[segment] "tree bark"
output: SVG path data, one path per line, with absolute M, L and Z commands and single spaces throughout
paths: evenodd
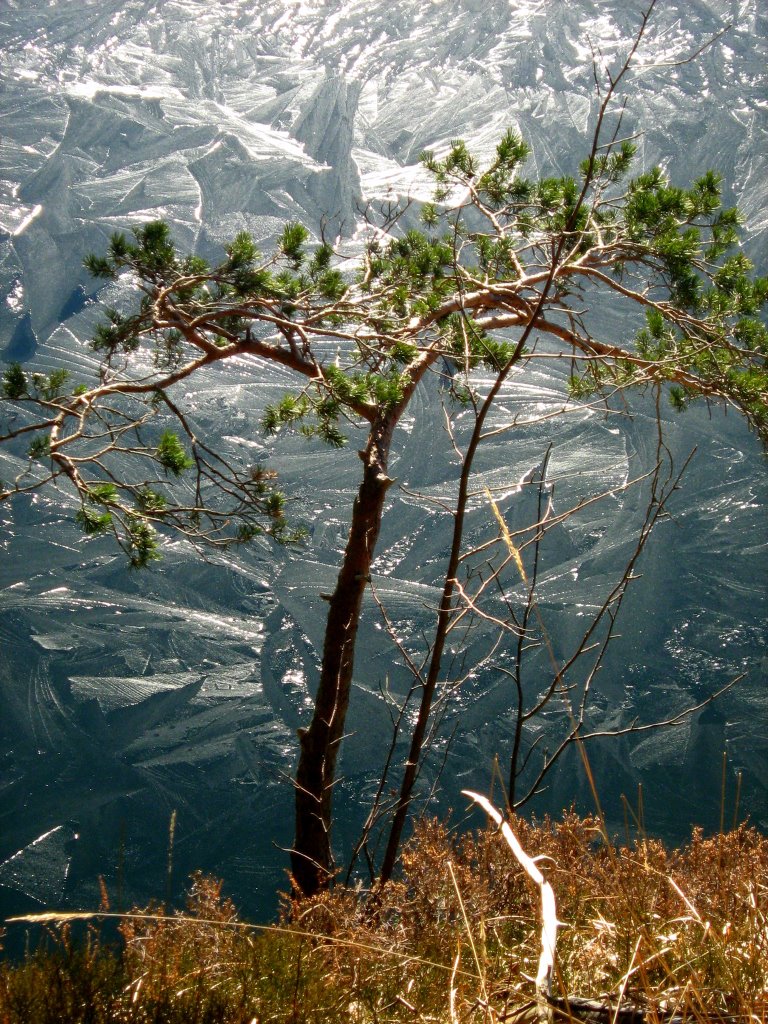
M 444 581 L 444 587 L 439 608 L 436 632 L 427 677 L 424 682 L 418 715 L 411 739 L 408 757 L 406 761 L 399 795 L 379 875 L 379 882 L 385 884 L 392 876 L 397 858 L 415 784 L 418 777 L 424 743 L 442 663 L 442 658 L 449 625 L 454 611 L 453 599 L 463 531 L 463 526 L 466 509 L 466 492 L 470 473 L 463 470 L 460 485 L 460 491 L 455 514 L 452 546 Z
M 461 553 L 470 480 L 477 450 L 481 442 L 484 424 L 496 398 L 511 369 L 520 359 L 538 313 L 538 306 L 506 365 L 499 373 L 477 412 L 476 419 L 463 461 L 454 520 L 451 550 L 445 572 L 443 590 L 439 607 L 434 641 L 427 676 L 422 689 L 422 695 L 397 802 L 379 875 L 379 882 L 385 884 L 392 876 L 397 859 L 415 785 L 418 778 L 429 720 L 442 665 L 442 659 L 449 628 L 454 612 L 454 596 Z M 548 284 L 539 302 L 540 307 L 547 293 Z
M 370 567 L 380 530 L 382 513 L 387 491 L 392 482 L 386 473 L 395 416 L 373 423 L 365 450 L 359 452 L 364 465 L 362 480 L 353 507 L 349 536 L 335 589 L 329 600 L 320 678 L 312 719 L 308 728 L 300 730 L 300 751 L 295 784 L 296 833 L 291 858 L 293 880 L 297 892 L 307 897 L 328 886 L 334 871 L 331 837 L 332 801 L 338 751 L 344 732 L 352 681 L 356 640 L 364 592 L 370 577 Z

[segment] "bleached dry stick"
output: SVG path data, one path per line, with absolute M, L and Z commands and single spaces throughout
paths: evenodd
M 504 838 L 518 861 L 528 875 L 540 890 L 542 919 L 541 946 L 536 982 L 537 1018 L 540 1024 L 552 1024 L 552 1008 L 549 998 L 551 996 L 558 923 L 555 896 L 551 885 L 544 877 L 534 860 L 523 849 L 514 833 L 497 808 L 483 796 L 468 790 L 463 790 L 462 794 L 468 797 L 479 805 L 499 827 Z

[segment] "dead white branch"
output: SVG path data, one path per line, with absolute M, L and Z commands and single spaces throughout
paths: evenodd
M 468 790 L 463 790 L 462 794 L 468 797 L 479 805 L 497 825 L 517 860 L 528 875 L 540 890 L 542 922 L 541 941 L 541 950 L 536 980 L 537 1018 L 540 1024 L 552 1024 L 552 1006 L 550 1002 L 558 925 L 555 896 L 551 884 L 547 881 L 534 860 L 525 852 L 511 828 L 497 808 L 483 796 Z

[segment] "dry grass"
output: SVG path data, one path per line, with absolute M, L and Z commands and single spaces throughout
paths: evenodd
M 241 926 L 218 881 L 195 875 L 185 915 L 129 918 L 121 923 L 122 947 L 113 950 L 100 943 L 94 930 L 74 944 L 67 925 L 58 926 L 55 944 L 45 943 L 22 964 L 0 964 L 0 1024 L 36 1022 L 221 1024 L 439 1022 L 503 1021 L 522 1011 L 530 1019 L 539 946 L 538 894 L 495 831 L 455 837 L 433 821 L 422 825 L 404 852 L 402 878 L 366 900 L 341 887 L 312 901 L 286 906 L 284 921 L 263 931 Z M 560 921 L 556 987 L 562 994 L 595 997 L 620 994 L 642 1007 L 650 1024 L 674 1013 L 691 1021 L 734 1016 L 762 1024 L 768 1020 L 768 840 L 746 826 L 712 839 L 695 832 L 687 846 L 674 851 L 651 839 L 627 848 L 605 848 L 595 821 L 568 815 L 562 821 L 533 824 L 518 819 L 513 825 L 526 851 L 550 859 L 539 862 L 557 894 Z

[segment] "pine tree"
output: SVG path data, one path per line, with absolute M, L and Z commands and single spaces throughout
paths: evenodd
M 345 423 L 365 425 L 361 475 L 336 586 L 329 596 L 320 680 L 311 722 L 300 732 L 292 870 L 298 888 L 308 895 L 327 884 L 333 872 L 331 841 L 333 787 L 351 691 L 357 630 L 389 488 L 392 440 L 420 381 L 445 360 L 455 368 L 454 395 L 472 387 L 475 369 L 490 370 L 495 382 L 483 401 L 493 401 L 513 373 L 524 373 L 536 345 L 536 357 L 568 358 L 574 368 L 569 387 L 573 401 L 654 387 L 679 409 L 701 399 L 736 407 L 763 439 L 768 438 L 768 331 L 762 318 L 768 289 L 739 247 L 739 212 L 722 206 L 719 176 L 711 171 L 684 187 L 658 168 L 635 173 L 633 143 L 603 139 L 605 113 L 619 74 L 601 108 L 590 151 L 577 175 L 536 179 L 524 173 L 529 147 L 513 130 L 503 135 L 490 162 L 482 165 L 459 140 L 443 154 L 424 153 L 421 160 L 436 182 L 434 201 L 422 207 L 422 227 L 371 233 L 353 277 L 341 271 L 329 244 L 312 244 L 304 226 L 287 223 L 274 253 L 263 256 L 247 233 L 238 234 L 217 266 L 179 251 L 161 220 L 112 238 L 106 254 L 85 259 L 91 274 L 107 282 L 129 274 L 135 283 L 136 304 L 129 314 L 109 309 L 91 344 L 102 360 L 99 381 L 71 387 L 65 372 L 32 375 L 15 363 L 6 369 L 1 387 L 8 403 L 26 415 L 3 438 L 29 437 L 30 470 L 0 488 L 0 500 L 51 482 L 69 482 L 81 501 L 76 520 L 88 535 L 112 533 L 134 567 L 146 566 L 160 555 L 159 533 L 178 529 L 194 542 L 222 546 L 266 535 L 281 543 L 297 540 L 272 469 L 233 466 L 193 432 L 174 396 L 174 387 L 204 367 L 257 357 L 294 372 L 302 386 L 267 409 L 262 424 L 267 435 L 290 427 L 339 449 L 346 445 Z M 644 325 L 623 339 L 601 340 L 586 313 L 606 304 L 643 312 Z M 448 587 L 439 614 L 450 616 L 454 594 Z M 137 467 L 129 477 L 123 469 L 129 456 Z M 388 851 L 390 871 L 400 833 Z M 408 787 L 398 813 L 408 810 Z

